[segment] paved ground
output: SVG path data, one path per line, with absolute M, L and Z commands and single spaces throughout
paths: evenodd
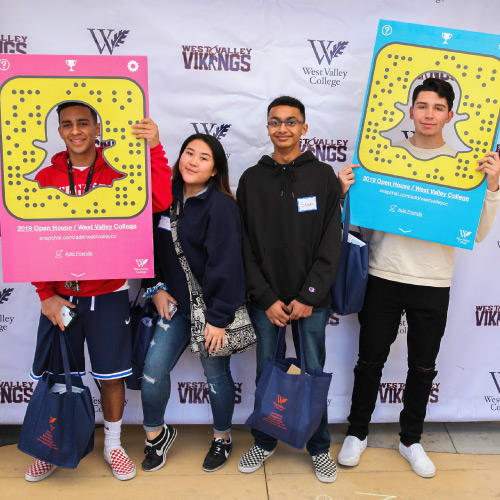
M 0 499 L 5 500 L 109 500 L 204 499 L 310 500 L 438 500 L 451 498 L 455 500 L 500 500 L 500 423 L 462 423 L 426 424 L 422 443 L 435 463 L 438 471 L 434 479 L 419 478 L 396 450 L 398 442 L 398 426 L 394 424 L 373 424 L 368 446 L 359 466 L 352 468 L 340 467 L 337 482 L 325 485 L 316 479 L 309 455 L 280 444 L 275 454 L 254 474 L 245 475 L 236 471 L 240 455 L 252 445 L 251 434 L 242 426 L 236 426 L 233 432 L 234 449 L 225 467 L 215 473 L 204 473 L 200 467 L 210 442 L 210 429 L 207 425 L 178 426 L 179 434 L 169 453 L 166 466 L 157 472 L 146 473 L 139 469 L 136 479 L 122 483 L 113 478 L 109 468 L 102 459 L 103 428 L 96 430 L 95 451 L 83 460 L 76 470 L 56 470 L 52 476 L 40 483 L 29 483 L 24 480 L 24 473 L 32 459 L 18 451 L 15 445 L 19 426 L 0 426 L 0 481 Z M 124 426 L 124 444 L 128 452 L 139 467 L 143 456 L 143 432 L 140 426 Z M 342 424 L 336 424 L 331 427 L 334 442 L 331 449 L 332 456 L 337 456 L 346 426 Z

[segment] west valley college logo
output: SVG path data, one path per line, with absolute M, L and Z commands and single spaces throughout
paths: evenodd
M 485 403 L 489 405 L 491 411 L 500 411 L 500 371 L 495 372 L 489 372 L 492 378 L 495 389 L 496 387 L 497 395 L 484 395 Z
M 106 48 L 111 56 L 115 49 L 123 44 L 126 38 L 129 33 L 129 30 L 102 29 L 86 28 L 90 31 L 95 43 L 101 55 Z
M 303 71 L 310 84 L 315 85 L 324 85 L 333 88 L 339 86 L 346 78 L 348 71 L 341 68 L 338 63 L 340 57 L 344 52 L 349 42 L 345 41 L 317 40 L 308 39 L 315 57 L 317 62 L 318 66 L 303 66 Z
M 191 123 L 196 133 L 204 133 L 212 136 L 220 140 L 225 137 L 231 126 L 230 124 L 223 124 L 219 125 L 215 123 L 203 122 L 200 123 L 192 122 Z

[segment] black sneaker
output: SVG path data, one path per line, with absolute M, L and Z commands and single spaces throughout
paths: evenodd
M 177 435 L 177 430 L 169 425 L 165 424 L 160 438 L 157 442 L 153 444 L 146 439 L 146 446 L 144 452 L 146 456 L 142 463 L 142 467 L 144 471 L 149 472 L 155 471 L 164 466 L 166 459 L 166 455 Z
M 232 441 L 227 441 L 223 439 L 218 437 L 213 439 L 209 450 L 205 458 L 203 465 L 203 470 L 209 472 L 215 471 L 221 468 L 225 464 L 230 453 L 232 449 Z

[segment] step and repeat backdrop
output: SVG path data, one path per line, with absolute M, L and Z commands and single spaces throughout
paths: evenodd
M 496 20 L 500 7 L 500 0 L 361 0 L 354 2 L 287 0 L 156 2 L 152 0 L 111 2 L 89 0 L 83 5 L 54 0 L 47 4 L 30 0 L 3 5 L 0 23 L 0 72 L 6 67 L 2 54 L 27 54 L 68 55 L 68 71 L 76 70 L 81 55 L 148 56 L 149 113 L 159 126 L 161 139 L 171 164 L 175 163 L 182 140 L 196 131 L 212 134 L 222 142 L 229 160 L 233 191 L 242 172 L 272 150 L 266 129 L 266 105 L 277 96 L 287 94 L 301 99 L 306 107 L 308 134 L 301 139 L 301 146 L 332 166 L 336 172 L 352 160 L 368 81 L 379 19 L 443 27 L 443 43 L 453 44 L 448 34 L 454 29 L 500 34 Z M 448 324 L 438 360 L 438 371 L 428 405 L 428 421 L 500 420 L 500 218 L 485 241 L 470 251 L 457 248 Z M 0 283 L 0 424 L 21 423 L 35 384 L 29 377 L 41 305 L 31 283 Z M 342 317 L 332 314 L 327 329 L 327 370 L 334 373 L 328 401 L 330 422 L 344 422 L 349 411 L 359 327 L 356 315 Z M 198 358 L 186 351 L 173 372 L 171 397 L 165 419 L 172 423 L 210 423 L 209 391 Z M 373 420 L 377 422 L 397 422 L 402 403 L 406 373 L 406 319 L 403 314 L 398 337 L 385 367 Z M 236 389 L 235 423 L 243 423 L 253 408 L 255 350 L 231 358 Z M 127 390 L 124 420 L 129 423 L 142 423 L 140 393 Z M 64 146 L 56 131 L 57 123 L 53 117 L 47 120 L 46 164 Z M 102 421 L 99 393 L 88 375 L 86 379 L 93 393 L 96 416 Z M 411 123 L 394 132 L 402 139 L 412 136 Z M 441 76 L 431 62 L 426 76 Z M 130 297 L 135 296 L 139 281 L 131 280 Z

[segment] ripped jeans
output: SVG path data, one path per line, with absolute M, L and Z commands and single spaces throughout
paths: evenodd
M 376 277 L 369 275 L 364 307 L 358 316 L 360 324 L 359 358 L 354 370 L 354 383 L 347 435 L 352 435 L 363 441 L 368 433 L 368 426 L 378 398 L 382 393 L 380 387 L 383 367 L 388 357 L 391 345 L 397 338 L 402 312 L 406 311 L 407 328 L 408 368 L 405 389 L 398 394 L 403 401 L 403 408 L 400 414 L 400 440 L 404 445 L 409 446 L 420 441 L 428 402 L 433 385 L 433 381 L 437 374 L 435 364 L 446 325 L 450 287 L 435 287 L 405 284 Z M 400 359 L 396 361 L 401 365 L 404 361 Z
M 149 350 L 146 357 L 142 382 L 141 395 L 144 418 L 143 423 L 144 429 L 149 432 L 161 429 L 164 422 L 164 416 L 171 390 L 170 373 L 175 366 L 181 355 L 189 345 L 191 328 L 190 317 L 179 312 L 169 321 L 162 319 L 157 324 Z M 212 412 L 215 433 L 225 434 L 230 431 L 235 401 L 235 389 L 230 369 L 230 356 L 216 356 L 218 357 L 200 358 L 207 381 L 205 387 L 182 388 L 182 396 L 197 402 L 210 402 Z M 189 382 L 197 380 L 188 377 Z M 192 362 L 196 357 L 192 354 Z

